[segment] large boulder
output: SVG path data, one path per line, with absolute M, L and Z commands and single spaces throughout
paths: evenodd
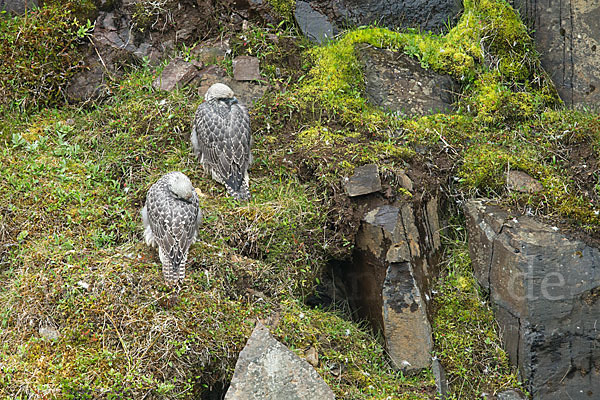
M 555 400 L 600 398 L 600 333 L 598 325 L 600 318 L 600 250 L 581 241 L 568 238 L 555 228 L 526 217 L 514 217 L 500 207 L 473 200 L 465 205 L 471 257 L 475 274 L 480 284 L 488 290 L 511 362 L 517 366 L 534 399 Z
M 512 0 L 512 4 L 518 9 L 533 31 L 537 48 L 540 52 L 542 65 L 552 78 L 563 101 L 569 106 L 592 106 L 596 108 L 600 106 L 600 2 L 591 0 L 540 1 L 536 0 Z
M 256 326 L 245 347 L 240 354 L 238 359 L 230 386 L 224 400 L 326 400 L 335 398 L 331 390 L 309 363 L 301 359 L 285 346 L 274 339 L 267 328 L 258 321 Z
M 400 370 L 416 370 L 429 367 L 431 362 L 432 340 L 427 305 L 431 296 L 431 285 L 435 277 L 441 248 L 437 197 L 428 201 L 400 202 L 379 205 L 372 208 L 364 215 L 356 237 L 352 263 L 344 268 L 343 274 L 347 295 L 351 306 L 361 318 L 369 320 L 375 329 L 381 331 L 385 338 L 386 347 L 393 363 Z
M 439 112 L 446 113 L 452 111 L 452 104 L 455 100 L 455 93 L 459 93 L 459 86 L 450 76 L 437 73 L 423 68 L 417 60 L 401 52 L 378 49 L 363 44 L 356 47 L 357 54 L 364 70 L 366 85 L 366 96 L 370 103 L 390 111 L 407 115 L 422 115 Z
M 308 4 L 312 10 L 327 17 L 334 27 L 334 33 L 346 28 L 374 24 L 394 29 L 411 27 L 426 31 L 440 32 L 447 28 L 449 22 L 453 22 L 462 10 L 462 1 L 457 0 L 322 0 L 309 0 Z M 298 0 L 297 4 L 302 2 Z

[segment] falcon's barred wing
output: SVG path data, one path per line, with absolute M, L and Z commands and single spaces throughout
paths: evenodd
M 168 178 L 170 174 L 167 174 L 151 187 L 148 193 L 146 204 L 148 220 L 157 245 L 163 267 L 164 278 L 168 282 L 176 282 L 183 279 L 185 275 L 185 265 L 189 248 L 194 242 L 196 237 L 200 215 L 198 198 L 195 192 L 190 202 L 176 198 L 170 191 L 168 187 Z
M 251 141 L 250 118 L 245 107 L 234 98 L 232 99 L 217 99 L 204 102 L 199 107 L 196 114 L 193 132 L 197 135 L 191 139 L 194 148 L 202 163 L 215 175 L 216 179 L 225 184 L 230 192 L 240 198 L 245 198 L 249 196 L 247 185 L 247 170 L 251 161 Z

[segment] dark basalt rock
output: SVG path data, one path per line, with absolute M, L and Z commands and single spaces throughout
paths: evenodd
M 572 107 L 585 106 L 600 107 L 600 2 L 587 0 L 566 0 L 562 1 L 540 0 L 512 0 L 511 2 L 531 28 L 537 49 L 540 53 L 542 65 L 550 75 L 561 97 L 565 104 Z
M 334 28 L 325 15 L 313 9 L 310 4 L 304 1 L 297 1 L 294 15 L 300 29 L 305 36 L 310 40 L 315 43 L 321 44 L 333 38 L 334 36 Z
M 416 370 L 430 366 L 432 346 L 431 329 L 428 316 L 427 305 L 431 297 L 431 283 L 436 274 L 441 248 L 438 209 L 438 199 L 434 198 L 428 201 L 398 202 L 376 206 L 365 214 L 356 237 L 352 263 L 345 267 L 343 277 L 350 306 L 354 309 L 359 317 L 370 321 L 374 328 L 383 332 L 388 352 L 393 363 L 398 369 L 409 370 Z
M 191 63 L 189 63 L 180 58 L 176 58 L 171 61 L 164 69 L 159 77 L 152 84 L 154 88 L 167 91 L 172 91 L 177 88 L 180 88 L 190 83 L 199 77 L 199 72 L 197 66 Z
M 229 390 L 225 396 L 225 400 L 312 400 L 317 399 L 324 400 L 335 399 L 334 394 L 311 365 L 300 358 L 285 346 L 274 339 L 266 327 L 258 322 L 246 345 L 239 356 Z
M 513 364 L 518 366 L 523 379 L 534 399 L 555 400 L 600 398 L 600 332 L 598 324 L 600 317 L 600 250 L 580 241 L 569 239 L 555 228 L 526 217 L 515 218 L 499 207 L 486 204 L 482 201 L 469 201 L 465 206 L 471 258 L 475 274 L 479 282 L 490 294 L 490 299 L 496 310 L 496 316 L 502 330 L 506 349 Z
M 380 191 L 382 188 L 378 168 L 376 164 L 369 164 L 356 168 L 353 175 L 345 179 L 343 183 L 347 194 L 351 197 L 368 194 Z
M 374 24 L 394 29 L 411 27 L 426 31 L 440 32 L 444 30 L 455 21 L 462 10 L 462 1 L 455 0 L 332 0 L 314 0 L 309 1 L 311 8 L 327 16 L 337 31 L 346 28 Z
M 459 92 L 459 86 L 450 76 L 423 69 L 417 60 L 403 53 L 379 49 L 362 44 L 355 47 L 364 70 L 366 83 L 366 95 L 369 102 L 386 110 L 407 115 L 422 115 L 439 112 L 446 113 L 453 111 L 452 104 L 455 100 L 455 94 Z

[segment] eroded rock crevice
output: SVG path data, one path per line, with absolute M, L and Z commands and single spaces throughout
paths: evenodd
M 392 361 L 397 368 L 405 370 L 415 370 L 430 367 L 433 344 L 429 320 L 428 305 L 431 298 L 431 286 L 437 275 L 441 252 L 439 209 L 440 196 L 411 201 L 394 199 L 382 204 L 380 196 L 370 194 L 371 200 L 360 199 L 369 205 L 361 220 L 351 261 L 338 270 L 349 305 L 359 319 L 367 320 L 376 331 L 382 332 Z

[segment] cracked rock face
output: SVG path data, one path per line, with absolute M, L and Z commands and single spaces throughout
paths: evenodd
M 396 368 L 404 370 L 416 370 L 429 367 L 431 360 L 432 341 L 427 309 L 432 278 L 436 276 L 436 269 L 440 248 L 439 223 L 437 211 L 437 197 L 426 202 L 384 204 L 373 208 L 365 214 L 356 237 L 356 244 L 353 256 L 353 263 L 343 273 L 351 307 L 356 310 L 358 315 L 370 321 L 375 328 L 382 331 L 390 357 Z
M 552 227 L 527 217 L 515 218 L 499 207 L 488 205 L 481 201 L 470 201 L 465 206 L 470 252 L 474 270 L 479 283 L 489 291 L 503 335 L 506 349 L 513 364 L 517 365 L 534 399 L 583 399 L 600 398 L 600 272 L 600 250 L 579 241 L 569 239 Z
M 511 0 L 512 5 L 519 10 L 521 15 L 528 23 L 529 27 L 533 30 L 536 46 L 541 56 L 542 65 L 550 75 L 562 99 L 566 105 L 574 107 L 585 105 L 600 108 L 600 2 L 593 0 L 566 0 L 562 1 L 542 0 Z

